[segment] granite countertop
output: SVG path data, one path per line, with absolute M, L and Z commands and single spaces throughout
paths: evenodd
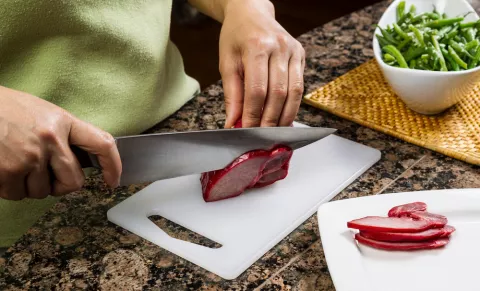
M 0 290 L 75 290 L 79 289 L 96 290 L 249 290 L 256 289 L 268 290 L 335 290 L 325 261 L 315 214 L 254 264 L 236 280 L 227 281 L 152 244 L 107 221 L 106 211 L 147 185 L 138 185 L 113 190 L 106 189 L 100 178 L 96 176 L 88 179 L 85 189 L 64 197 L 25 234 L 0 260 Z M 338 129 L 338 135 L 380 150 L 383 158 L 347 188 L 334 198 L 334 200 L 404 191 L 458 188 L 480 188 L 480 168 L 440 155 L 331 115 L 303 104 L 296 120 L 314 126 L 334 127 Z M 382 2 L 336 20 L 299 37 L 307 51 L 306 92 L 312 91 L 372 58 L 371 42 L 374 23 L 378 21 L 388 2 Z M 222 88 L 220 82 L 209 87 L 169 119 L 155 127 L 152 131 L 163 132 L 222 128 L 225 119 Z M 179 227 L 171 225 L 161 218 L 154 221 L 173 236 L 197 242 L 201 239 Z M 480 0 L 475 0 L 473 4 L 476 9 L 480 9 Z

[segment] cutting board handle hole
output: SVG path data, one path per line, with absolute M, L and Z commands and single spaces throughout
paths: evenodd
M 171 237 L 176 239 L 185 241 L 213 249 L 217 249 L 222 247 L 222 245 L 216 242 L 197 233 L 190 230 L 167 219 L 161 216 L 157 215 L 153 215 L 148 217 L 153 223 L 161 229 L 167 234 Z

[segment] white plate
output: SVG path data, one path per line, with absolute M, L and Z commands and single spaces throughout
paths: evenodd
M 479 274 L 480 250 L 480 189 L 425 191 L 391 194 L 387 194 L 337 201 L 324 204 L 319 208 L 318 214 L 320 233 L 325 255 L 330 273 L 337 291 L 425 291 L 429 290 L 442 291 L 476 291 L 480 290 Z M 428 211 L 448 216 L 449 224 L 456 228 L 448 245 L 442 249 L 409 252 L 387 251 L 375 249 L 362 245 L 358 245 L 353 238 L 353 231 L 349 230 L 346 225 L 349 220 L 371 215 L 386 216 L 389 209 L 394 206 L 415 201 L 422 201 L 428 204 Z

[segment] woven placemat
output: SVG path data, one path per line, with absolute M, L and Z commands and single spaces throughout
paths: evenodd
M 475 165 L 480 165 L 480 99 L 478 86 L 458 104 L 441 114 L 433 116 L 427 116 L 419 114 L 409 109 L 394 93 L 384 78 L 376 60 L 372 59 L 326 85 L 305 96 L 303 101 L 308 104 L 362 125 L 393 136 L 408 142 Z

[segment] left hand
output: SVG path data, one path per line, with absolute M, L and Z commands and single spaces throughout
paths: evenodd
M 241 116 L 243 127 L 271 126 L 288 126 L 294 121 L 300 105 L 303 94 L 303 76 L 305 61 L 305 52 L 301 44 L 296 40 L 275 20 L 273 4 L 267 0 L 230 0 L 224 12 L 224 20 L 220 37 L 220 72 L 222 77 L 225 94 L 227 118 L 225 128 L 231 128 Z

